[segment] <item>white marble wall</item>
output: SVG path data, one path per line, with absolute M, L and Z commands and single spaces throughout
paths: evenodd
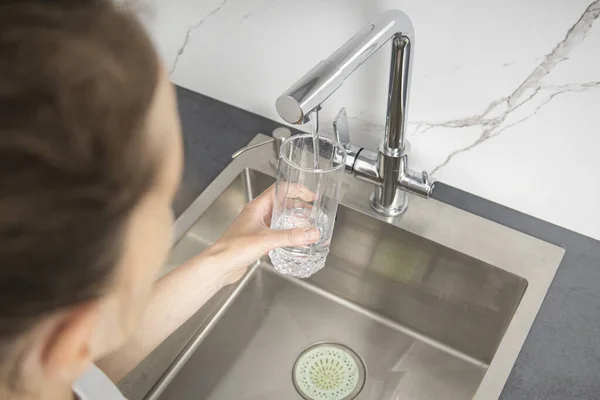
M 600 0 L 447 0 L 136 0 L 130 0 L 129 5 L 141 13 L 176 84 L 279 121 L 274 106 L 276 97 L 319 61 L 326 57 L 376 14 L 390 8 L 402 9 L 412 18 L 416 32 L 415 58 L 409 113 L 412 168 L 427 170 L 438 180 L 581 233 L 600 239 L 600 97 Z M 346 81 L 345 85 L 324 104 L 323 121 L 330 121 L 342 105 L 348 109 L 353 142 L 374 147 L 380 139 L 385 109 L 389 53 L 382 50 Z

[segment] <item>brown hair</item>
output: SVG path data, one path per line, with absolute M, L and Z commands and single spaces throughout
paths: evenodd
M 14 340 L 33 327 L 42 317 L 62 308 L 90 300 L 101 295 L 110 281 L 121 253 L 124 226 L 133 208 L 153 183 L 157 161 L 150 153 L 144 125 L 158 79 L 158 60 L 149 39 L 136 19 L 108 1 L 84 1 L 0 0 L 0 360 Z

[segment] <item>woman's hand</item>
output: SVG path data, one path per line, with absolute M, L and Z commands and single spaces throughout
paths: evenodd
M 223 285 L 231 284 L 239 280 L 244 274 L 248 266 L 273 249 L 285 246 L 303 246 L 317 242 L 319 238 L 319 231 L 315 228 L 298 228 L 287 230 L 276 230 L 270 228 L 272 212 L 275 199 L 275 186 L 273 185 L 259 196 L 254 199 L 245 207 L 232 225 L 222 237 L 212 246 L 206 252 L 220 260 L 214 264 L 219 268 L 218 273 L 222 273 Z M 287 197 L 294 197 L 310 203 L 316 195 L 300 185 L 288 188 Z
M 271 187 L 247 205 L 226 233 L 213 245 L 205 251 L 162 277 L 155 285 L 142 325 L 135 339 L 122 349 L 100 361 L 100 365 L 116 382 L 132 369 L 158 345 L 187 320 L 215 294 L 224 286 L 235 282 L 243 276 L 248 266 L 272 249 L 283 246 L 303 246 L 319 241 L 319 232 L 316 228 L 309 229 L 299 228 L 291 230 L 273 230 L 269 228 L 275 196 L 275 188 Z M 287 187 L 286 198 L 295 198 L 311 203 L 316 198 L 313 193 L 300 186 Z

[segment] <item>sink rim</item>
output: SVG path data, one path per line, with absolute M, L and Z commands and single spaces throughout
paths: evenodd
M 347 207 L 497 267 L 527 280 L 528 286 L 511 320 L 473 400 L 481 400 L 499 397 L 540 308 L 565 252 L 562 248 L 486 219 L 434 199 L 424 199 L 408 194 L 409 206 L 405 214 L 398 217 L 384 217 L 374 212 L 369 205 L 369 193 L 373 190 L 371 185 L 345 174 L 341 204 Z M 223 171 L 174 223 L 174 244 L 178 241 L 195 223 L 206 210 L 223 192 L 239 174 L 255 170 L 274 177 L 275 173 L 269 162 L 272 157 L 270 146 L 262 146 L 245 153 L 232 161 Z M 170 381 L 187 359 L 184 353 L 193 352 L 195 343 L 202 342 L 201 331 L 177 358 L 145 398 L 154 399 Z M 259 266 L 257 262 L 238 285 L 228 300 L 232 300 Z M 256 144 L 265 141 L 269 137 L 259 133 L 249 144 Z M 226 303 L 209 322 L 209 326 L 218 320 L 218 315 L 226 311 Z M 254 197 L 255 193 L 248 193 L 248 197 Z M 468 234 L 477 231 L 477 236 Z M 207 326 L 203 331 L 210 330 Z

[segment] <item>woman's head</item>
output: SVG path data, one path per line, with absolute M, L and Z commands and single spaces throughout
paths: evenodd
M 101 355 L 119 345 L 130 335 L 156 273 L 164 261 L 170 244 L 170 204 L 179 179 L 181 154 L 178 123 L 173 90 L 144 31 L 133 17 L 121 11 L 107 1 L 86 1 L 0 0 L 0 386 L 6 385 L 12 373 L 26 386 L 28 380 L 45 379 L 54 374 L 68 378 L 92 358 Z

